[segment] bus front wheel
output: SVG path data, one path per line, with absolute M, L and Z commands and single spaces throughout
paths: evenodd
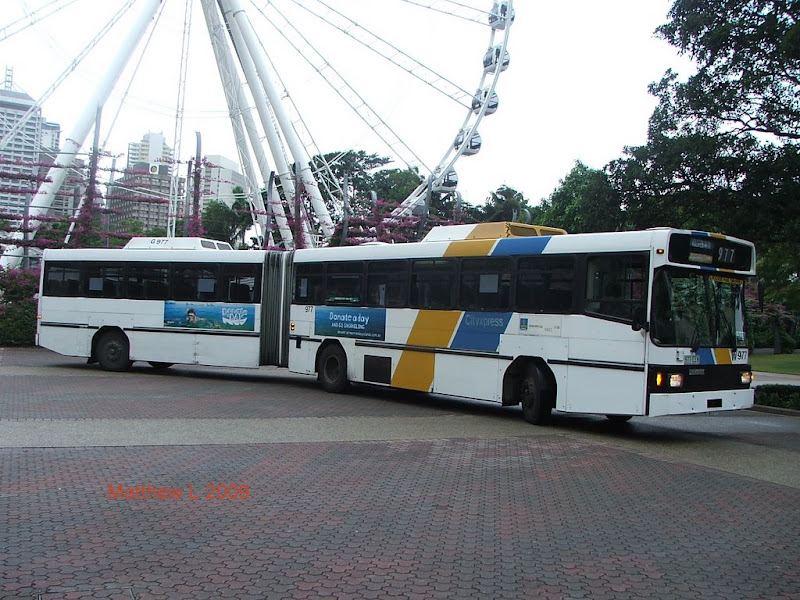
M 97 345 L 97 359 L 99 363 L 104 370 L 121 372 L 129 369 L 132 363 L 129 357 L 129 343 L 127 338 L 123 333 L 116 331 L 110 331 L 103 334 L 100 338 Z
M 530 366 L 520 384 L 520 398 L 522 405 L 523 418 L 530 423 L 537 425 L 547 425 L 550 423 L 551 411 L 551 406 L 545 391 L 543 378 L 539 370 L 534 366 Z
M 329 345 L 323 349 L 319 359 L 319 364 L 318 377 L 324 390 L 333 393 L 342 393 L 347 387 L 349 382 L 347 378 L 347 358 L 345 353 L 339 345 Z

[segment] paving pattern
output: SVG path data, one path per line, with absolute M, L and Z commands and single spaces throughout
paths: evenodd
M 721 599 L 742 598 L 800 599 L 800 490 L 616 445 L 613 436 L 598 440 L 573 435 L 569 430 L 531 428 L 531 434 L 488 439 L 473 435 L 440 439 L 175 446 L 19 448 L 0 448 L 0 598 L 55 599 L 236 598 L 376 598 Z M 14 376 L 0 370 L 0 419 L 129 419 L 196 415 L 279 422 L 291 408 L 294 416 L 329 418 L 351 415 L 448 419 L 474 409 L 440 402 L 433 405 L 360 390 L 355 396 L 329 396 L 302 382 L 209 374 L 157 376 L 145 372 L 111 376 L 73 363 L 70 377 L 56 375 L 71 364 L 44 351 L 0 349 L 0 366 L 40 367 L 41 377 Z M 796 436 L 775 452 L 799 452 Z

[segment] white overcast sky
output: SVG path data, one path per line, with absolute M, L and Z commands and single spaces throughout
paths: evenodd
M 477 156 L 461 158 L 456 166 L 461 191 L 466 201 L 481 205 L 491 191 L 504 184 L 523 192 L 534 203 L 550 195 L 578 159 L 597 169 L 622 154 L 624 146 L 642 144 L 655 102 L 646 89 L 671 66 L 685 73 L 691 65 L 652 32 L 665 21 L 672 0 L 515 0 L 516 19 L 509 40 L 510 66 L 499 79 L 500 109 L 481 123 L 482 149 Z M 318 23 L 314 17 L 292 8 L 292 0 L 272 0 L 272 6 L 283 7 L 296 25 L 425 163 L 434 166 L 447 150 L 467 111 Z M 0 19 L 0 66 L 14 67 L 14 86 L 38 100 L 126 0 L 2 0 Z M 134 57 L 103 112 L 101 130 L 102 147 L 111 154 L 124 155 L 128 142 L 139 140 L 148 131 L 162 132 L 171 146 L 175 141 L 180 54 L 185 0 L 164 0 L 164 11 L 124 102 L 120 104 L 139 54 Z M 489 38 L 489 28 L 422 9 L 398 0 L 328 0 L 370 31 L 472 92 L 477 84 Z M 286 86 L 323 153 L 354 148 L 386 155 L 390 152 L 340 103 L 315 73 L 293 53 L 257 11 L 267 0 L 242 0 L 265 46 L 284 77 Z M 187 160 L 195 151 L 195 130 L 202 133 L 203 154 L 237 157 L 227 111 L 199 2 L 194 0 L 180 159 Z M 43 105 L 44 117 L 61 125 L 63 143 L 89 101 L 119 40 L 124 37 L 141 2 L 137 0 L 130 14 L 122 19 Z M 2 39 L 25 23 L 8 26 L 43 6 L 65 8 L 19 33 Z M 490 10 L 492 0 L 458 0 L 460 4 Z M 447 0 L 435 0 L 436 5 L 447 8 Z M 91 148 L 91 132 L 83 147 Z M 113 129 L 109 129 L 120 106 Z

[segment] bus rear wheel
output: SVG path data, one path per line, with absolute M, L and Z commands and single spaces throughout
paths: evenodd
M 129 343 L 127 338 L 123 333 L 116 331 L 111 331 L 103 334 L 100 338 L 97 345 L 97 359 L 103 370 L 120 372 L 128 370 L 132 363 L 129 357 Z
M 318 377 L 324 390 L 331 393 L 342 393 L 348 386 L 349 382 L 347 378 L 347 358 L 345 353 L 339 345 L 334 344 L 324 348 L 319 358 L 318 373 Z
M 530 366 L 520 384 L 520 398 L 522 405 L 523 418 L 528 422 L 535 425 L 547 425 L 550 423 L 551 411 L 551 406 L 545 391 L 544 380 L 539 370 L 534 366 Z

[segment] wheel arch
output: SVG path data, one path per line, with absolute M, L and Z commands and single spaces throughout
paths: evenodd
M 544 359 L 540 357 L 524 356 L 519 356 L 509 365 L 504 374 L 502 388 L 502 406 L 515 406 L 521 402 L 520 391 L 520 384 L 530 366 L 535 366 L 540 373 L 544 382 L 543 392 L 549 400 L 551 407 L 555 409 L 557 393 L 557 383 L 554 373 Z
M 320 367 L 320 359 L 323 353 L 328 347 L 333 346 L 338 346 L 347 358 L 347 352 L 338 339 L 326 339 L 320 345 L 317 350 L 315 358 L 315 372 L 319 375 Z M 349 359 L 348 364 L 349 366 Z
M 110 326 L 106 325 L 99 328 L 92 338 L 91 345 L 91 353 L 88 362 L 92 363 L 97 362 L 97 348 L 99 340 L 108 332 L 117 332 L 123 335 L 127 340 L 130 348 L 130 338 L 124 330 L 117 326 Z

